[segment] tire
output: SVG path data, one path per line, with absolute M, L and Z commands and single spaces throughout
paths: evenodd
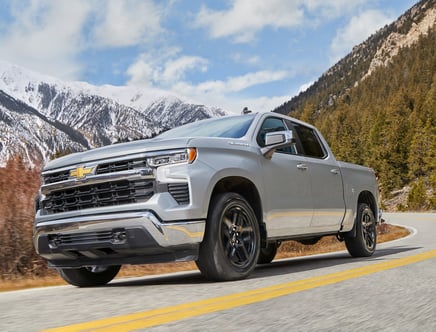
M 356 231 L 356 237 L 345 237 L 345 241 L 346 247 L 351 256 L 356 257 L 367 257 L 371 256 L 374 252 L 376 247 L 376 240 L 377 234 L 376 227 L 376 223 L 373 212 L 367 204 L 363 203 L 358 205 L 358 210 L 356 219 L 355 223 Z
M 279 246 L 277 242 L 269 242 L 266 248 L 260 248 L 259 258 L 258 259 L 257 263 L 260 264 L 267 264 L 271 263 L 275 256 L 276 256 L 277 250 Z
M 196 263 L 200 271 L 207 279 L 215 281 L 223 281 L 238 280 L 246 278 L 255 267 L 258 259 L 260 247 L 260 234 L 258 221 L 253 210 L 249 204 L 241 195 L 234 193 L 224 193 L 217 195 L 212 199 L 208 215 L 206 226 L 205 236 L 200 246 L 198 259 Z
M 101 286 L 106 284 L 112 280 L 116 276 L 119 271 L 121 267 L 122 266 L 118 265 L 114 266 L 100 267 L 99 266 L 91 267 L 84 267 L 76 269 L 57 269 L 62 278 L 67 282 L 72 285 L 80 287 L 86 287 Z

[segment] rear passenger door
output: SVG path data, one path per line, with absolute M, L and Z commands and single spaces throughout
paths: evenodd
M 310 176 L 310 182 L 313 205 L 313 214 L 311 224 L 311 232 L 330 232 L 333 230 L 338 230 L 342 221 L 345 211 L 345 206 L 343 194 L 343 190 L 342 177 L 340 173 L 340 169 L 334 157 L 328 154 L 327 150 L 323 145 L 317 133 L 313 128 L 294 122 L 291 123 L 301 143 L 302 149 L 301 154 L 305 156 L 304 166 L 300 169 Z

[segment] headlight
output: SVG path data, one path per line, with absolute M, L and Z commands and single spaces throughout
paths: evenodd
M 187 148 L 189 149 L 173 151 L 168 151 L 159 155 L 147 158 L 147 164 L 152 167 L 156 167 L 175 164 L 184 163 L 192 163 L 196 159 L 197 153 L 196 148 Z

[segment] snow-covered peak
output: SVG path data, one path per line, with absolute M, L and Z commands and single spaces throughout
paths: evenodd
M 64 151 L 78 151 L 115 142 L 149 137 L 170 128 L 201 119 L 225 115 L 226 112 L 216 107 L 210 107 L 189 102 L 184 98 L 158 89 L 108 85 L 96 86 L 83 82 L 69 82 L 31 71 L 0 60 L 0 166 L 4 164 L 7 159 L 18 154 L 31 164 L 38 160 L 44 160 L 56 153 Z

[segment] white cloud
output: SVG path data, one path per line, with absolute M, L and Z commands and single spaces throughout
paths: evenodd
M 171 87 L 171 91 L 176 94 L 186 96 L 194 102 L 221 107 L 231 112 L 238 113 L 246 106 L 257 112 L 270 111 L 287 100 L 291 94 L 284 96 L 264 97 L 264 96 L 253 98 L 242 97 L 238 92 L 259 85 L 282 80 L 292 75 L 285 71 L 259 71 L 239 76 L 230 77 L 225 80 L 206 81 L 196 85 L 185 82 L 178 82 Z
M 164 8 L 157 5 L 149 0 L 112 0 L 101 2 L 102 7 L 98 10 L 96 24 L 93 34 L 94 40 L 97 46 L 120 47 L 130 46 L 140 44 L 153 38 L 162 31 L 161 24 L 161 20 L 165 13 Z
M 248 107 L 248 109 L 254 112 L 267 112 L 273 110 L 284 103 L 290 99 L 290 95 L 283 96 L 277 96 L 267 97 L 263 96 L 255 98 L 242 98 L 237 100 L 233 100 L 228 105 L 224 100 L 224 106 L 227 107 L 226 109 L 233 113 L 240 113 L 244 107 Z
M 207 61 L 203 58 L 196 56 L 183 56 L 179 58 L 168 62 L 167 62 L 163 71 L 162 76 L 162 80 L 165 82 L 170 82 L 179 81 L 185 77 L 186 71 L 190 70 L 194 70 L 198 69 L 202 72 L 207 72 Z
M 129 66 L 126 73 L 130 77 L 128 85 L 133 85 L 137 86 L 141 85 L 147 87 L 152 86 L 154 81 L 154 75 L 155 71 L 152 65 L 151 65 L 145 61 L 139 60 Z
M 7 61 L 50 75 L 64 79 L 73 80 L 80 79 L 84 68 L 79 59 L 82 52 L 89 48 L 114 47 L 121 47 L 143 45 L 153 39 L 162 32 L 161 23 L 162 17 L 166 14 L 161 5 L 156 5 L 150 0 L 55 0 L 38 0 L 20 1 L 10 1 L 10 21 L 5 21 L 0 24 L 0 58 Z
M 362 42 L 377 30 L 393 20 L 391 17 L 386 16 L 383 12 L 375 10 L 369 10 L 352 17 L 347 25 L 337 31 L 336 35 L 331 44 L 330 49 L 330 54 L 331 62 L 334 63 L 351 51 L 354 46 Z
M 247 56 L 240 53 L 236 53 L 232 55 L 231 58 L 234 62 L 239 63 L 253 65 L 257 65 L 259 64 L 261 60 L 260 56 L 256 55 L 253 55 Z
M 171 88 L 181 94 L 199 96 L 203 94 L 217 94 L 221 95 L 235 93 L 239 92 L 251 87 L 282 80 L 290 76 L 290 74 L 286 71 L 271 71 L 265 70 L 229 78 L 226 80 L 207 81 L 194 85 L 184 82 L 179 82 L 173 85 Z
M 212 38 L 218 38 L 231 37 L 234 42 L 240 43 L 244 43 L 252 41 L 257 33 L 266 27 L 270 27 L 274 29 L 283 28 L 292 28 L 319 24 L 328 20 L 334 19 L 349 13 L 368 1 L 364 0 L 292 0 L 271 0 L 267 1 L 263 0 L 231 0 L 229 9 L 223 10 L 211 10 L 204 6 L 202 8 L 198 14 L 195 21 L 195 26 L 207 28 Z
M 163 88 L 167 88 L 184 79 L 188 71 L 198 71 L 203 72 L 207 71 L 207 67 L 208 61 L 202 57 L 194 56 L 178 56 L 179 50 L 175 49 L 168 49 L 167 51 L 159 54 L 142 54 L 136 62 L 129 66 L 127 70 L 127 74 L 130 78 L 128 82 L 129 85 L 138 85 L 153 86 Z
M 216 11 L 210 10 L 203 6 L 198 14 L 195 22 L 196 26 L 209 28 L 210 35 L 214 38 L 232 37 L 235 42 L 248 42 L 252 40 L 257 32 L 267 26 L 274 28 L 292 27 L 301 24 L 303 16 L 303 12 L 299 5 L 299 1 L 277 0 L 233 0 L 230 10 Z
M 8 26 L 3 25 L 0 35 L 0 58 L 47 74 L 66 79 L 75 79 L 79 77 L 82 68 L 75 58 L 82 49 L 83 45 L 81 30 L 91 9 L 87 1 L 80 1 L 60 0 L 54 1 L 34 0 L 29 3 L 17 1 L 11 3 L 11 15 L 13 22 Z
M 337 18 L 347 14 L 351 12 L 363 4 L 367 4 L 368 0 L 309 0 L 304 0 L 304 7 L 306 8 L 307 12 L 311 14 L 313 20 L 317 23 L 323 20 L 329 20 Z
M 297 94 L 298 94 L 305 91 L 312 86 L 315 82 L 316 81 L 313 81 L 306 83 L 300 86 L 300 87 Z

